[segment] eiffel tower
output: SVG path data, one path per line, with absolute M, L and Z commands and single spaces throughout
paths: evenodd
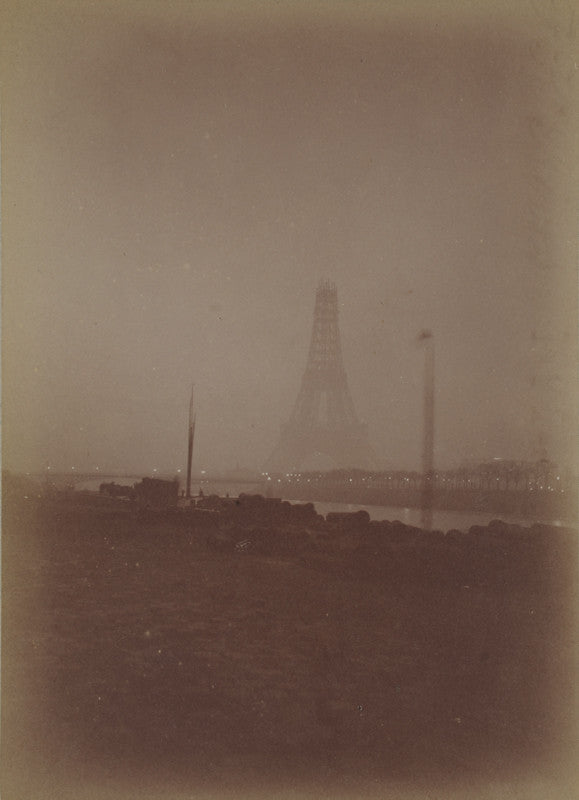
M 289 421 L 283 426 L 280 439 L 266 466 L 267 471 L 273 473 L 297 471 L 307 457 L 316 454 L 323 454 L 332 458 L 337 467 L 372 468 L 375 464 L 375 457 L 369 444 L 366 426 L 358 421 L 350 394 L 343 364 L 338 323 L 337 290 L 335 284 L 323 279 L 317 288 L 311 341 L 307 363 L 296 402 Z

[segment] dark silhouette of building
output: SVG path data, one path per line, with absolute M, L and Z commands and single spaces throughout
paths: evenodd
M 136 499 L 140 506 L 153 509 L 161 510 L 177 506 L 179 485 L 177 480 L 169 481 L 160 479 L 148 478 L 143 478 L 140 483 L 135 484 L 134 489 Z
M 317 288 L 311 341 L 307 363 L 296 402 L 290 420 L 282 429 L 280 440 L 266 465 L 266 470 L 273 473 L 297 470 L 307 457 L 318 453 L 330 456 L 339 467 L 371 467 L 375 465 L 375 458 L 368 441 L 366 426 L 358 422 L 350 394 L 342 358 L 338 318 L 337 288 L 333 283 L 323 279 Z

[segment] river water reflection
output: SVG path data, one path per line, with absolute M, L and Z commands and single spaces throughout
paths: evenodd
M 445 532 L 454 529 L 467 532 L 472 525 L 486 526 L 491 521 L 495 519 L 501 519 L 511 524 L 516 524 L 527 527 L 537 522 L 558 526 L 565 524 L 560 520 L 531 520 L 509 515 L 493 513 L 454 511 L 444 510 L 433 510 L 432 517 L 432 529 Z M 314 503 L 317 512 L 325 516 L 330 511 L 356 511 L 361 508 L 365 509 L 369 514 L 372 520 L 379 520 L 400 521 L 407 525 L 420 527 L 421 519 L 421 509 L 381 506 L 360 506 L 353 504 L 327 503 Z

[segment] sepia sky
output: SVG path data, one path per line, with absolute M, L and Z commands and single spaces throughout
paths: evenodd
M 417 469 L 420 463 L 423 353 L 416 341 L 420 329 L 431 328 L 436 342 L 436 464 L 444 468 L 471 459 L 547 457 L 569 466 L 576 455 L 577 246 L 576 149 L 576 36 L 571 18 L 542 4 L 512 4 L 512 20 L 490 2 L 459 17 L 448 4 L 306 3 L 13 3 L 4 37 L 3 188 L 4 466 L 11 469 L 67 468 L 174 472 L 185 465 L 189 386 L 194 380 L 197 414 L 195 466 L 209 469 L 262 468 L 293 408 L 307 356 L 316 286 L 326 276 L 338 286 L 343 354 L 353 400 L 383 466 Z

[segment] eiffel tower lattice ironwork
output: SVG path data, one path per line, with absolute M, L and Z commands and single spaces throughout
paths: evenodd
M 367 427 L 357 420 L 343 364 L 338 319 L 337 287 L 332 283 L 323 279 L 317 288 L 312 333 L 308 359 L 296 402 L 288 423 L 283 426 L 280 439 L 266 466 L 267 471 L 274 473 L 298 470 L 308 456 L 323 454 L 332 458 L 337 467 L 371 468 L 375 466 L 375 458 L 368 441 Z

